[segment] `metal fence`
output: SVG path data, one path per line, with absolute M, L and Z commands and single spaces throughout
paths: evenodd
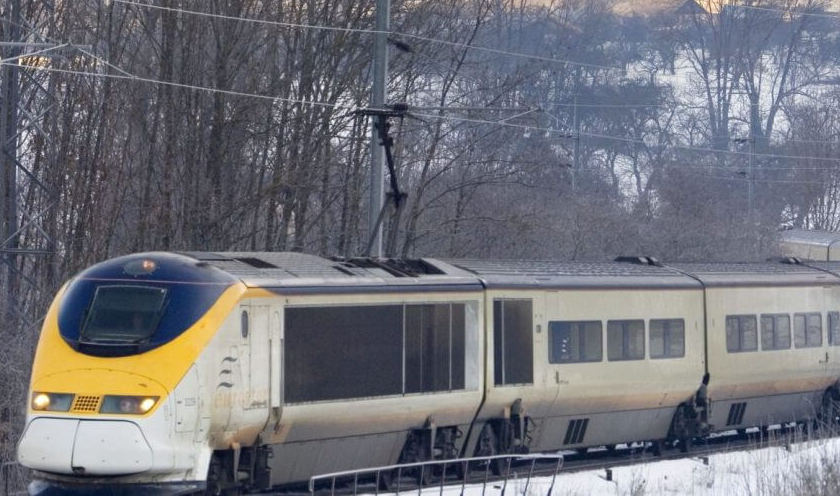
M 446 487 L 460 487 L 460 495 L 463 496 L 468 484 L 480 484 L 482 496 L 486 493 L 487 483 L 502 481 L 501 496 L 505 494 L 510 479 L 524 479 L 525 486 L 521 493 L 526 494 L 534 476 L 538 462 L 551 462 L 551 482 L 545 496 L 551 496 L 557 475 L 562 468 L 564 459 L 562 454 L 521 454 L 517 455 L 499 455 L 419 462 L 360 469 L 318 475 L 311 478 L 308 487 L 310 494 L 314 495 L 319 488 L 331 495 L 353 491 L 352 495 L 358 495 L 361 483 L 374 483 L 373 493 L 378 495 L 382 492 L 401 494 L 403 476 L 410 476 L 417 482 L 416 487 L 410 487 L 410 491 L 416 491 L 418 495 L 425 489 L 438 486 L 440 496 Z M 432 483 L 425 483 L 437 469 L 440 478 Z M 493 465 L 502 473 L 498 476 L 491 476 Z M 477 478 L 471 478 L 474 468 L 479 468 L 480 472 Z M 385 480 L 390 482 L 388 489 L 381 489 Z M 540 470 L 540 476 L 550 475 L 543 470 Z M 520 473 L 520 469 L 526 469 L 528 473 Z M 452 474 L 451 480 L 447 480 L 447 474 Z

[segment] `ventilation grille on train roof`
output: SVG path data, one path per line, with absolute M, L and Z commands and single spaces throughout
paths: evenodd
M 71 409 L 72 412 L 81 413 L 94 413 L 98 411 L 100 401 L 101 397 L 99 396 L 76 395 L 73 402 Z
M 350 275 L 355 275 L 352 269 L 377 269 L 382 270 L 395 277 L 416 277 L 422 275 L 437 275 L 446 273 L 438 268 L 422 260 L 412 259 L 388 259 L 360 258 L 342 259 L 333 259 L 340 263 L 335 266 L 336 269 Z
M 234 259 L 238 261 L 244 263 L 253 267 L 263 269 L 278 268 L 277 266 L 271 263 L 261 259 L 253 257 L 243 257 Z

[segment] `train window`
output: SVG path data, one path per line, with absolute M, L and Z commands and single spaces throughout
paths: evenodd
M 289 403 L 453 390 L 476 389 L 478 372 L 478 328 L 477 303 L 319 307 L 288 307 L 285 316 L 284 379 L 284 398 Z
M 285 400 L 289 403 L 398 394 L 402 393 L 403 359 L 403 305 L 379 305 L 371 306 L 304 307 L 286 309 L 285 350 L 284 360 Z
M 829 336 L 829 344 L 833 346 L 840 346 L 840 312 L 828 312 Z
M 637 360 L 644 359 L 645 353 L 645 325 L 643 320 L 612 320 L 607 322 L 607 336 L 608 360 L 612 361 L 619 360 Z
M 761 346 L 762 350 L 772 350 L 789 349 L 791 344 L 790 327 L 790 316 L 787 314 L 763 314 L 761 317 Z
M 650 319 L 650 334 L 649 338 L 650 354 L 650 358 L 654 359 L 669 358 L 679 358 L 685 356 L 685 325 L 683 319 Z
M 86 343 L 143 343 L 148 341 L 157 328 L 165 308 L 167 289 L 149 286 L 115 285 L 103 285 L 96 289 L 85 321 L 81 329 L 79 340 Z
M 465 379 L 467 343 L 466 328 L 466 304 L 453 304 L 451 307 L 451 324 L 452 328 L 451 341 L 451 352 L 452 360 L 450 364 L 450 390 L 460 390 L 465 389 L 466 385 Z
M 533 382 L 533 313 L 531 300 L 497 299 L 494 303 L 493 311 L 494 317 L 494 377 L 496 385 L 511 384 L 524 384 Z
M 739 352 L 756 351 L 758 347 L 756 315 L 731 315 L 726 317 L 726 340 L 728 352 Z
M 464 336 L 465 332 L 464 317 L 464 304 L 432 304 L 428 305 L 407 305 L 405 312 L 405 393 L 444 391 L 464 388 Z
M 796 348 L 817 347 L 822 346 L 822 321 L 820 313 L 798 313 L 794 315 L 794 343 Z
M 241 313 L 241 335 L 243 338 L 247 338 L 249 333 L 249 316 L 247 311 L 243 310 Z
M 554 321 L 549 323 L 549 363 L 565 363 L 598 362 L 602 361 L 602 321 Z

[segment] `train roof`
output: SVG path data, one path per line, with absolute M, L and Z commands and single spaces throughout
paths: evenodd
M 182 252 L 182 254 L 211 265 L 237 278 L 250 287 L 259 287 L 284 292 L 404 292 L 427 291 L 477 291 L 484 288 L 493 289 L 600 289 L 698 289 L 702 287 L 840 285 L 840 263 L 804 264 L 791 259 L 786 262 L 740 263 L 688 263 L 660 264 L 652 259 L 641 257 L 612 262 L 523 261 L 519 260 L 495 261 L 468 259 L 437 259 L 427 258 L 412 260 L 359 258 L 355 259 L 328 258 L 295 252 Z
M 794 229 L 779 232 L 779 241 L 786 243 L 792 243 L 809 245 L 823 247 L 829 247 L 833 244 L 840 242 L 840 233 L 836 232 L 816 230 Z
M 474 260 L 447 260 L 449 264 L 471 272 L 481 279 L 488 288 L 582 288 L 701 288 L 700 284 L 692 278 L 667 267 L 647 263 L 646 259 L 638 259 L 642 263 L 622 262 L 569 262 L 547 261 L 496 261 Z
M 243 281 L 247 286 L 274 289 L 285 292 L 360 292 L 431 291 L 475 291 L 483 289 L 481 282 L 473 275 L 444 263 L 425 260 L 332 259 L 298 252 L 181 252 L 186 255 L 218 268 Z
M 708 287 L 771 286 L 836 285 L 840 284 L 840 278 L 819 268 L 802 263 L 798 263 L 795 259 L 783 259 L 779 261 L 763 262 L 702 263 L 677 263 L 669 264 L 670 267 L 695 277 Z

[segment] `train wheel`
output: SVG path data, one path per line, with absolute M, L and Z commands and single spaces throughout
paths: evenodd
M 209 496 L 238 496 L 240 492 L 233 475 L 233 458 L 230 453 L 218 452 L 213 454 L 208 472 L 207 485 L 205 494 Z
M 840 392 L 833 388 L 831 388 L 824 393 L 819 418 L 822 426 L 830 432 L 834 432 L 840 418 Z
M 394 491 L 397 485 L 395 482 L 396 476 L 396 470 L 387 470 L 379 473 L 378 486 L 380 490 L 390 492 Z
M 651 451 L 654 457 L 659 457 L 662 455 L 663 441 L 661 440 L 655 440 L 651 442 Z
M 497 436 L 489 423 L 484 425 L 478 439 L 478 444 L 476 448 L 476 456 L 493 456 L 499 454 Z M 504 463 L 502 459 L 489 460 L 489 467 L 492 473 L 497 476 L 503 475 L 504 467 Z

